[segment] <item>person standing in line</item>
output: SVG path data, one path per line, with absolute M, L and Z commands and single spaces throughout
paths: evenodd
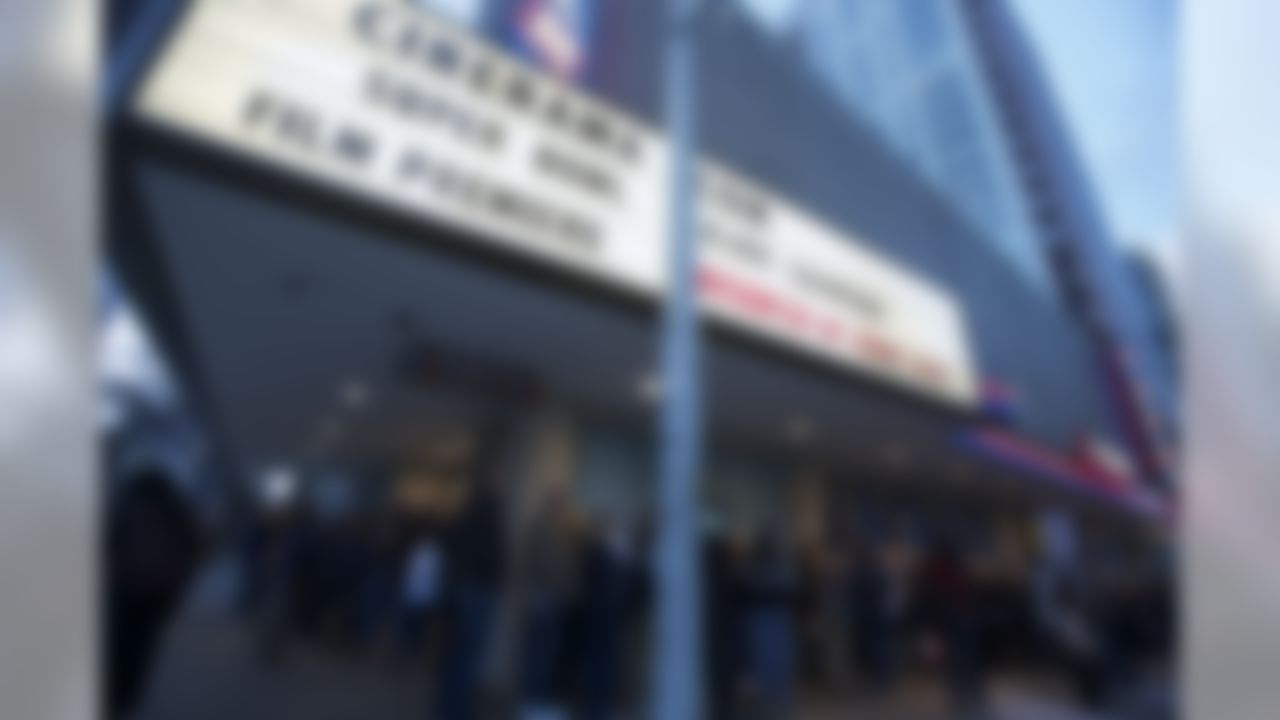
M 359 652 L 363 647 L 362 624 L 362 613 L 364 609 L 365 591 L 369 577 L 376 565 L 370 526 L 372 520 L 366 516 L 354 515 L 345 519 L 338 529 L 335 561 L 340 567 L 335 618 L 332 622 L 333 627 L 331 633 L 338 646 L 351 653 Z
M 182 600 L 200 561 L 202 539 L 197 518 L 167 475 L 159 471 L 145 471 L 130 480 L 113 500 L 107 520 L 105 571 L 106 677 L 106 709 L 108 718 L 125 718 L 136 710 L 146 690 L 162 638 Z
M 236 613 L 241 619 L 248 620 L 252 618 L 258 609 L 262 594 L 264 550 L 270 539 L 270 525 L 267 517 L 253 515 L 248 520 L 242 532 L 236 549 L 239 566 L 239 582 L 236 600 Z
M 326 517 L 310 507 L 307 513 L 298 518 L 302 521 L 289 524 L 291 556 L 288 560 L 294 567 L 292 607 L 298 631 L 313 639 L 321 638 L 325 616 L 331 605 L 334 589 L 339 585 L 334 581 L 335 569 L 331 562 L 332 530 Z
M 269 665 L 277 665 L 285 661 L 290 638 L 299 626 L 302 606 L 299 596 L 306 593 L 304 555 L 308 540 L 310 519 L 302 508 L 286 507 L 273 514 L 262 551 L 262 571 L 261 599 L 255 614 L 257 653 L 261 661 Z
M 708 686 L 708 716 L 714 720 L 728 720 L 737 716 L 736 708 L 740 687 L 750 666 L 747 656 L 747 616 L 749 608 L 747 593 L 745 552 L 733 538 L 726 535 L 711 535 L 704 539 L 703 552 L 704 592 L 703 623 L 705 642 L 706 681 Z
M 448 575 L 450 627 L 438 673 L 439 680 L 435 700 L 435 720 L 469 720 L 474 717 L 475 697 L 489 648 L 501 590 L 507 573 L 506 539 L 504 529 L 504 513 L 495 469 L 490 458 L 476 478 L 476 484 L 450 534 L 445 559 Z
M 405 556 L 401 585 L 402 596 L 399 641 L 399 657 L 413 659 L 426 655 L 434 635 L 435 619 L 442 593 L 444 569 L 444 552 L 435 533 L 425 529 L 416 534 Z
M 881 559 L 875 549 L 864 545 L 854 551 L 850 587 L 850 593 L 854 656 L 859 668 L 870 682 L 872 689 L 878 693 L 886 692 L 892 684 L 892 662 L 893 620 L 891 614 L 889 581 Z
M 848 668 L 845 639 L 848 635 L 849 618 L 846 613 L 849 583 L 848 562 L 844 552 L 833 542 L 827 540 L 820 543 L 817 551 L 819 555 L 820 584 L 816 618 L 813 629 L 819 649 L 820 678 L 824 687 L 828 690 L 838 689 L 848 675 Z
M 624 658 L 632 620 L 638 607 L 640 574 L 634 539 L 625 524 L 614 521 L 593 532 L 585 562 L 586 654 L 583 720 L 606 720 L 614 715 L 618 699 Z
M 382 651 L 398 649 L 394 646 L 399 616 L 398 612 L 403 590 L 404 553 L 401 546 L 396 520 L 391 514 L 379 514 L 369 518 L 365 531 L 367 538 L 367 559 L 359 580 L 357 619 L 355 625 L 357 647 L 377 657 Z
M 1101 709 L 1106 699 L 1107 674 L 1106 667 L 1105 639 L 1097 626 L 1095 602 L 1085 579 L 1075 575 L 1063 577 L 1056 588 L 1055 630 L 1058 646 L 1079 697 L 1090 708 Z
M 781 541 L 773 535 L 764 535 L 754 549 L 751 565 L 747 572 L 747 652 L 750 664 L 750 689 L 759 709 L 768 717 L 787 717 L 791 706 L 795 679 L 796 638 L 794 632 L 798 579 Z
M 951 542 L 939 542 L 921 568 L 921 576 L 917 584 L 919 605 L 916 614 L 927 635 L 940 649 L 947 687 L 954 707 L 961 713 L 979 712 L 985 702 L 983 662 L 978 613 L 973 581 L 963 558 Z
M 640 713 L 648 685 L 648 670 L 650 666 L 650 646 L 652 631 L 653 561 L 653 544 L 651 518 L 647 515 L 641 515 L 634 527 L 632 538 L 632 559 L 630 570 L 630 593 L 624 643 L 624 667 L 620 703 Z
M 523 579 L 523 638 L 520 668 L 522 715 L 528 718 L 547 718 L 560 716 L 556 707 L 557 673 L 565 652 L 568 610 L 578 588 L 578 556 L 572 536 L 566 490 L 558 485 L 547 490 L 527 529 L 527 541 L 522 544 L 523 555 L 518 567 Z
M 820 546 L 814 545 L 804 547 L 796 554 L 798 573 L 797 597 L 795 605 L 797 625 L 797 649 L 799 653 L 799 674 L 808 684 L 819 685 L 824 679 L 824 672 L 822 620 L 822 597 L 825 584 L 825 567 Z

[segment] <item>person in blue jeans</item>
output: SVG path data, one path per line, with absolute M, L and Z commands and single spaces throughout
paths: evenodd
M 557 704 L 557 673 L 565 656 L 568 611 L 578 584 L 578 552 L 571 528 L 567 492 L 563 487 L 555 486 L 548 490 L 524 535 L 521 544 L 520 566 L 525 596 L 521 677 L 521 702 L 523 710 L 527 715 L 555 714 Z
M 450 589 L 449 611 L 450 627 L 439 669 L 434 718 L 438 720 L 471 720 L 474 716 L 475 697 L 489 646 L 499 597 L 506 571 L 506 547 L 502 506 L 493 476 L 481 476 L 451 533 L 445 560 L 446 575 Z
M 893 640 L 894 627 L 890 609 L 889 580 L 876 547 L 860 546 L 855 549 L 850 584 L 850 593 L 854 656 L 876 692 L 886 692 L 892 686 L 894 675 Z
M 974 584 L 960 550 L 953 543 L 944 541 L 937 544 L 925 562 L 917 582 L 916 619 L 924 631 L 941 640 L 945 649 L 943 658 L 945 678 L 953 706 L 960 713 L 979 711 L 985 703 L 984 682 L 984 663 Z
M 474 584 L 458 588 L 453 595 L 451 606 L 452 630 L 445 659 L 440 667 L 435 719 L 440 720 L 469 720 L 474 717 L 475 695 L 489 644 L 498 594 L 490 587 Z
M 643 559 L 639 554 L 636 540 L 624 523 L 616 521 L 597 529 L 588 546 L 585 561 L 585 652 L 583 710 L 581 717 L 585 720 L 606 720 L 615 715 L 620 699 L 623 682 L 623 668 L 630 628 L 639 610 L 644 570 Z
M 440 594 L 443 571 L 443 551 L 433 534 L 425 530 L 420 530 L 410 546 L 405 558 L 401 581 L 400 635 L 398 653 L 401 658 L 413 659 L 425 655 L 430 643 L 430 637 L 434 632 L 434 619 Z
M 747 573 L 747 649 L 750 660 L 749 676 L 754 695 L 761 710 L 771 717 L 786 717 L 791 706 L 796 672 L 794 616 L 799 589 L 797 575 L 780 539 L 766 534 L 757 545 L 751 566 Z

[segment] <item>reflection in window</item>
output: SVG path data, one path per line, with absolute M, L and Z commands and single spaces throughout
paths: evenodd
M 926 179 L 1014 266 L 1039 286 L 1046 275 L 1012 173 L 999 149 L 1001 138 L 986 111 L 985 96 L 968 52 L 964 25 L 944 0 L 804 0 L 794 5 L 796 16 L 792 23 L 810 71 L 845 108 L 876 130 L 883 142 Z
M 960 198 L 963 211 L 982 229 L 1001 229 L 1004 214 L 997 199 L 996 186 L 992 171 L 983 154 L 971 146 L 950 153 L 942 168 L 941 178 L 951 194 Z
M 737 0 L 752 19 L 771 32 L 780 34 L 789 29 L 796 16 L 797 8 L 806 0 Z
M 916 57 L 931 57 L 944 42 L 941 11 L 938 0 L 902 0 L 891 4 L 896 11 L 899 25 L 909 51 Z
M 862 5 L 841 0 L 811 0 L 805 7 L 805 22 L 806 46 L 810 61 L 823 80 L 849 109 L 869 115 L 874 115 L 875 87 L 871 53 L 862 36 Z
M 969 99 L 963 92 L 960 84 L 955 76 L 945 76 L 932 85 L 924 102 L 929 123 L 930 138 L 934 152 L 945 154 L 954 153 L 959 148 L 975 147 L 978 142 L 978 132 Z

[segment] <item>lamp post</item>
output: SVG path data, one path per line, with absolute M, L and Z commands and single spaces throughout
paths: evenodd
M 653 655 L 653 688 L 651 712 L 654 720 L 696 720 L 702 716 L 702 649 L 698 518 L 701 441 L 701 390 L 699 374 L 699 320 L 696 279 L 697 265 L 696 225 L 697 165 L 695 59 L 695 33 L 700 0 L 668 0 L 664 76 L 665 111 L 672 155 L 670 186 L 669 269 L 661 336 L 662 395 L 659 434 L 661 458 L 658 497 L 656 651 Z

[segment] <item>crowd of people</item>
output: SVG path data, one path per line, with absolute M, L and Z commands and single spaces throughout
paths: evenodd
M 241 548 L 241 612 L 256 628 L 262 660 L 272 664 L 287 661 L 291 645 L 300 639 L 323 642 L 398 665 L 425 669 L 433 689 L 433 718 L 467 718 L 488 715 L 486 703 L 511 702 L 524 714 L 546 718 L 576 707 L 575 717 L 607 719 L 637 700 L 641 625 L 651 584 L 643 528 L 620 522 L 593 521 L 574 511 L 563 492 L 553 492 L 539 502 L 518 530 L 513 530 L 505 501 L 491 485 L 480 484 L 452 517 L 383 515 L 328 523 L 291 509 L 266 516 L 247 533 Z M 514 639 L 504 638 L 503 627 L 513 619 Z M 508 698 L 494 691 L 506 684 Z
M 488 677 L 506 667 L 512 703 L 534 717 L 608 718 L 643 702 L 651 588 L 647 530 L 640 524 L 585 521 L 564 495 L 554 494 L 531 514 L 517 542 L 511 542 L 501 495 L 480 490 L 453 519 L 350 522 L 325 528 L 295 519 L 275 527 L 263 526 L 246 549 L 245 609 L 261 621 L 264 657 L 279 659 L 288 634 L 301 632 L 388 657 L 392 662 L 425 661 L 434 677 L 436 718 L 474 718 Z M 1060 669 L 1087 703 L 1102 705 L 1109 691 L 1147 658 L 1168 654 L 1169 612 L 1155 588 L 1130 582 L 1098 592 L 1066 572 L 1049 577 L 978 572 L 958 544 L 940 541 L 912 552 L 890 543 L 856 543 L 803 550 L 789 546 L 781 533 L 710 537 L 705 544 L 704 617 L 707 697 L 710 717 L 742 717 L 743 707 L 767 716 L 787 716 L 800 687 L 888 694 L 907 672 L 935 672 L 959 710 L 982 707 L 987 673 L 1001 666 Z M 504 643 L 494 637 L 507 612 L 515 619 L 515 641 Z
M 494 716 L 610 718 L 635 716 L 647 697 L 652 580 L 649 523 L 586 514 L 565 490 L 549 492 L 521 515 L 495 484 L 477 483 L 461 506 L 448 515 L 361 514 L 324 518 L 291 506 L 264 514 L 248 526 L 239 543 L 239 611 L 265 665 L 286 664 L 297 645 L 319 643 L 422 675 L 433 717 L 447 720 Z M 703 615 L 706 713 L 709 718 L 791 717 L 801 693 L 890 693 L 909 675 L 939 677 L 958 712 L 983 708 L 987 675 L 1002 667 L 1054 672 L 1069 680 L 1083 702 L 1101 707 L 1148 662 L 1171 655 L 1173 616 L 1170 589 L 1150 577 L 1118 573 L 1097 578 L 1069 569 L 1030 565 L 1018 572 L 985 571 L 965 545 L 941 536 L 923 544 L 889 539 L 799 544 L 780 531 L 707 535 L 703 550 Z M 178 601 L 176 587 L 193 573 L 195 537 L 174 530 L 159 543 L 150 528 L 186 527 L 164 520 L 173 500 L 161 489 L 143 485 L 138 500 L 115 517 L 110 578 L 112 692 L 123 709 L 135 700 L 165 621 Z
M 973 551 L 944 536 L 922 544 L 889 541 L 833 543 L 788 552 L 777 537 L 766 534 L 751 538 L 721 538 L 708 540 L 706 616 L 712 718 L 742 718 L 744 706 L 767 716 L 784 717 L 794 708 L 795 687 L 804 686 L 836 693 L 889 694 L 908 674 L 940 677 L 957 716 L 981 712 L 987 704 L 988 677 L 997 670 L 1061 677 L 1081 703 L 1100 710 L 1111 705 L 1139 679 L 1143 669 L 1165 663 L 1174 651 L 1172 588 L 1157 574 L 1086 577 L 1078 567 L 1065 568 L 1046 563 L 1001 568 L 979 562 Z

